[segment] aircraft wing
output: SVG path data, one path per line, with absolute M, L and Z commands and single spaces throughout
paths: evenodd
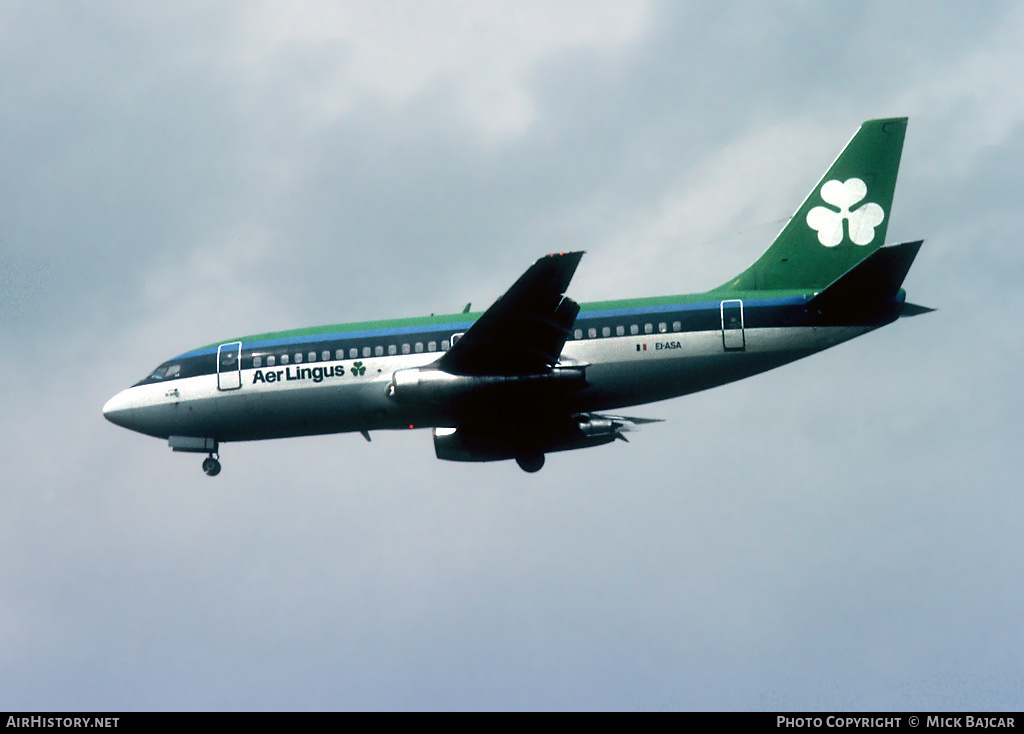
M 512 376 L 544 373 L 555 365 L 579 310 L 579 305 L 564 294 L 584 252 L 572 252 L 549 255 L 536 261 L 466 332 L 437 362 L 438 368 L 451 374 Z

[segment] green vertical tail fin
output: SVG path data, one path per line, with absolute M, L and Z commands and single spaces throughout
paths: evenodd
M 822 289 L 881 247 L 885 239 L 908 118 L 891 118 L 868 121 L 864 123 L 762 257 L 737 277 L 715 291 L 756 291 L 761 290 Z

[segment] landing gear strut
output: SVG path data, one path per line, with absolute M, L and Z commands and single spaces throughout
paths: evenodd
M 205 459 L 202 464 L 203 471 L 209 476 L 213 477 L 219 474 L 221 470 L 221 465 L 219 461 L 219 455 L 212 453 Z

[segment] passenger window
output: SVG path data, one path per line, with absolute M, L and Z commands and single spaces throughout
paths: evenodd
M 384 350 L 383 346 L 379 345 L 374 348 L 374 355 L 379 357 L 384 355 Z
M 302 363 L 303 359 L 303 355 L 300 353 L 296 353 L 294 356 L 294 360 L 296 364 L 298 364 Z
M 681 322 L 679 321 L 674 321 L 672 325 L 672 327 L 673 331 L 677 332 L 681 331 Z
M 625 327 L 621 325 L 616 327 L 616 335 L 619 336 L 624 336 L 625 332 Z
M 364 357 L 370 357 L 371 355 L 371 348 L 368 346 L 362 349 L 363 358 Z
M 409 344 L 408 343 L 404 343 L 403 345 L 402 343 L 402 353 L 403 355 L 407 355 L 410 353 L 411 349 Z
M 323 361 L 329 361 L 330 359 L 330 354 L 329 350 L 324 350 L 321 355 L 322 362 Z
M 604 337 L 608 337 L 611 335 L 611 331 L 610 327 L 603 327 L 602 330 L 602 336 Z
M 432 341 L 430 342 L 429 342 L 427 346 L 427 350 L 430 352 L 434 352 L 437 350 L 437 346 L 436 342 Z
M 344 350 L 340 348 L 336 350 L 335 355 L 335 360 L 343 360 L 344 358 Z
M 597 334 L 597 332 L 596 328 L 591 328 L 589 329 L 588 330 L 588 338 L 596 338 Z
M 579 340 L 583 338 L 583 331 L 580 329 L 576 329 L 574 332 L 574 339 Z
M 351 348 L 349 351 L 349 358 L 351 359 L 355 359 L 359 356 L 358 353 L 358 349 L 356 348 Z
M 416 342 L 414 347 L 414 351 L 418 354 L 423 352 L 423 343 L 420 342 Z
M 667 331 L 667 325 L 665 322 L 661 322 L 658 326 L 659 333 L 666 333 Z
M 281 365 L 285 365 L 289 364 L 289 356 L 288 354 L 284 354 L 282 355 L 281 356 Z
M 253 364 L 254 368 L 257 368 L 261 367 L 262 363 L 262 358 L 259 356 L 254 356 L 253 360 Z
M 273 355 L 268 355 L 267 359 L 267 363 L 268 367 L 270 367 L 275 366 L 276 362 L 276 357 Z
M 639 331 L 638 325 L 634 324 L 630 326 L 630 334 L 633 335 L 637 335 Z
M 397 349 L 396 345 L 392 344 L 388 346 L 388 356 L 392 356 L 396 355 L 397 351 Z
M 650 323 L 648 323 L 644 325 L 644 333 L 647 334 L 652 334 L 653 332 L 653 325 Z
M 447 340 L 442 340 L 441 345 L 441 349 L 442 351 L 446 351 L 450 348 L 449 345 L 449 341 Z

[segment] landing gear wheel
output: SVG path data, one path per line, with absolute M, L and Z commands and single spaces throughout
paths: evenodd
M 515 459 L 520 468 L 527 473 L 534 473 L 538 471 L 544 466 L 545 460 L 545 456 L 542 452 L 537 454 L 529 454 L 515 457 Z
M 202 467 L 204 472 L 209 476 L 215 476 L 219 474 L 221 470 L 221 465 L 217 458 L 212 455 L 203 461 Z

